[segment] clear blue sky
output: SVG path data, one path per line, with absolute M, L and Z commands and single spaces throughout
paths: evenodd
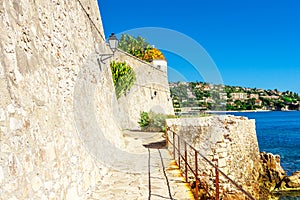
M 125 1 L 121 0 L 117 1 L 111 0 L 98 0 L 106 38 L 113 32 L 120 33 L 132 29 L 144 27 L 158 27 L 171 29 L 177 31 L 190 37 L 199 43 L 211 57 L 218 69 L 225 85 L 238 85 L 248 87 L 254 87 L 267 89 L 290 90 L 300 94 L 300 1 L 296 0 L 254 0 L 250 1 L 234 0 L 189 0 L 183 1 L 175 0 L 171 1 L 167 0 L 153 0 L 149 1 L 135 0 Z M 183 74 L 188 81 L 203 81 L 202 77 L 198 75 L 191 70 L 190 63 L 178 56 L 165 52 L 169 65 L 176 70 Z M 156 48 L 161 48 L 156 43 Z

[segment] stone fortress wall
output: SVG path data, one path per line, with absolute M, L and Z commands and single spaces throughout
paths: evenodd
M 0 4 L 1 49 L 0 74 L 0 199 L 77 199 L 85 197 L 101 179 L 107 170 L 103 167 L 99 167 L 92 157 L 88 154 L 77 135 L 73 118 L 73 97 L 74 85 L 81 66 L 88 55 L 96 50 L 95 44 L 105 41 L 98 33 L 98 29 L 103 36 L 102 24 L 96 0 L 83 1 L 82 5 L 95 23 L 97 29 L 92 25 L 78 1 L 50 1 L 46 0 L 38 1 L 31 1 L 3 0 Z
M 212 160 L 218 159 L 218 165 L 221 170 L 239 185 L 255 197 L 258 198 L 259 192 L 259 174 L 261 169 L 259 148 L 256 133 L 254 120 L 250 120 L 244 117 L 238 117 L 227 115 L 222 116 L 213 116 L 197 118 L 189 118 L 167 119 L 167 126 L 171 131 L 168 131 L 168 137 L 172 141 L 173 135 L 172 131 L 177 133 L 181 138 L 194 147 L 204 156 L 213 163 L 216 163 Z M 211 191 L 214 195 L 215 186 L 214 188 L 215 172 L 214 168 L 202 159 L 199 159 L 200 178 L 204 180 L 212 189 Z M 224 176 L 220 175 L 220 192 L 228 195 L 232 194 L 235 195 L 239 193 L 238 189 L 226 180 Z M 190 148 L 188 155 L 189 159 L 188 159 L 194 166 L 194 153 Z M 180 145 L 182 154 L 184 155 L 184 145 L 182 140 Z M 242 194 L 239 198 L 236 196 L 231 197 L 231 199 L 244 199 Z M 173 147 L 170 145 L 169 147 L 172 152 Z M 204 177 L 200 175 L 204 173 Z M 181 166 L 184 166 L 183 162 Z
M 109 49 L 104 43 L 104 34 L 98 6 L 96 0 L 77 0 L 71 1 L 61 0 L 47 1 L 3 0 L 0 4 L 1 51 L 0 70 L 0 199 L 86 199 L 96 185 L 100 184 L 107 171 L 106 167 L 96 161 L 85 144 L 96 139 L 97 133 L 82 135 L 79 131 L 93 131 L 96 124 L 109 141 L 119 147 L 124 145 L 121 129 L 128 128 L 138 128 L 137 123 L 140 112 L 152 110 L 160 112 L 163 107 L 166 113 L 173 113 L 171 99 L 166 98 L 168 89 L 166 72 L 157 69 L 122 52 L 117 52 L 116 58 L 127 61 L 135 70 L 137 75 L 137 82 L 126 96 L 116 99 L 111 73 L 108 62 L 99 69 L 97 61 L 97 53 L 109 53 Z M 157 91 L 157 95 L 151 99 L 153 91 Z M 94 117 L 97 123 L 91 123 Z
M 136 81 L 134 85 L 127 94 L 121 97 L 118 102 L 119 109 L 118 116 L 119 121 L 121 129 L 139 129 L 138 121 L 139 121 L 141 112 L 144 111 L 148 112 L 151 111 L 158 113 L 170 114 L 174 114 L 174 112 L 168 81 L 167 75 L 166 68 L 162 67 L 160 68 L 154 65 L 143 61 L 136 58 L 120 50 L 116 52 L 114 60 L 127 63 L 133 68 L 136 74 Z

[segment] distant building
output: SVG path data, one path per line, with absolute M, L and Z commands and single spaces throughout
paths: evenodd
M 179 85 L 189 86 L 188 85 L 188 83 L 186 82 L 180 82 Z
M 231 96 L 233 100 L 244 100 L 248 99 L 248 97 L 247 93 L 231 93 Z
M 197 89 L 201 89 L 202 88 L 202 84 L 198 84 L 194 87 Z
M 249 97 L 251 99 L 255 98 L 253 99 L 259 99 L 259 95 L 257 94 L 250 94 Z
M 261 106 L 262 104 L 262 100 L 258 99 L 255 100 L 255 105 L 257 106 Z
M 205 97 L 203 98 L 204 102 L 209 103 L 215 103 L 215 101 L 210 97 Z
M 219 93 L 219 96 L 220 100 L 227 100 L 228 98 L 227 97 L 227 93 Z
M 189 99 L 196 99 L 196 97 L 188 88 L 187 95 Z
M 281 97 L 274 95 L 270 96 L 261 96 L 262 98 L 269 99 L 279 99 Z
M 263 89 L 259 89 L 256 91 L 261 92 L 265 92 L 265 90 Z
M 209 85 L 204 85 L 203 87 L 203 91 L 210 91 L 210 89 Z

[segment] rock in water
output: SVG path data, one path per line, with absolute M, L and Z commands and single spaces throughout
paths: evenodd
M 291 188 L 300 188 L 300 171 L 296 171 L 298 172 L 295 172 L 291 175 L 293 176 L 286 177 L 285 181 L 286 185 L 286 187 Z
M 262 196 L 269 196 L 271 191 L 272 191 L 277 188 L 277 189 L 281 188 L 281 186 L 286 175 L 285 171 L 283 169 L 280 164 L 280 156 L 278 155 L 274 155 L 270 153 L 261 152 L 260 157 L 261 155 L 261 159 L 262 167 L 260 177 L 260 185 L 261 187 L 260 192 Z

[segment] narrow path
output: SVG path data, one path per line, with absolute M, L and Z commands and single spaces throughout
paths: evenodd
M 95 191 L 91 194 L 90 199 L 112 200 L 110 199 L 138 200 L 194 200 L 193 196 L 187 183 L 185 183 L 183 178 L 175 163 L 172 159 L 165 145 L 164 139 L 161 133 L 135 132 L 126 131 L 124 134 L 127 145 L 127 150 L 141 153 L 145 153 L 145 157 L 147 157 L 148 165 L 148 173 L 142 173 L 144 174 L 137 173 L 135 174 L 122 171 L 110 170 L 101 183 L 100 182 Z

